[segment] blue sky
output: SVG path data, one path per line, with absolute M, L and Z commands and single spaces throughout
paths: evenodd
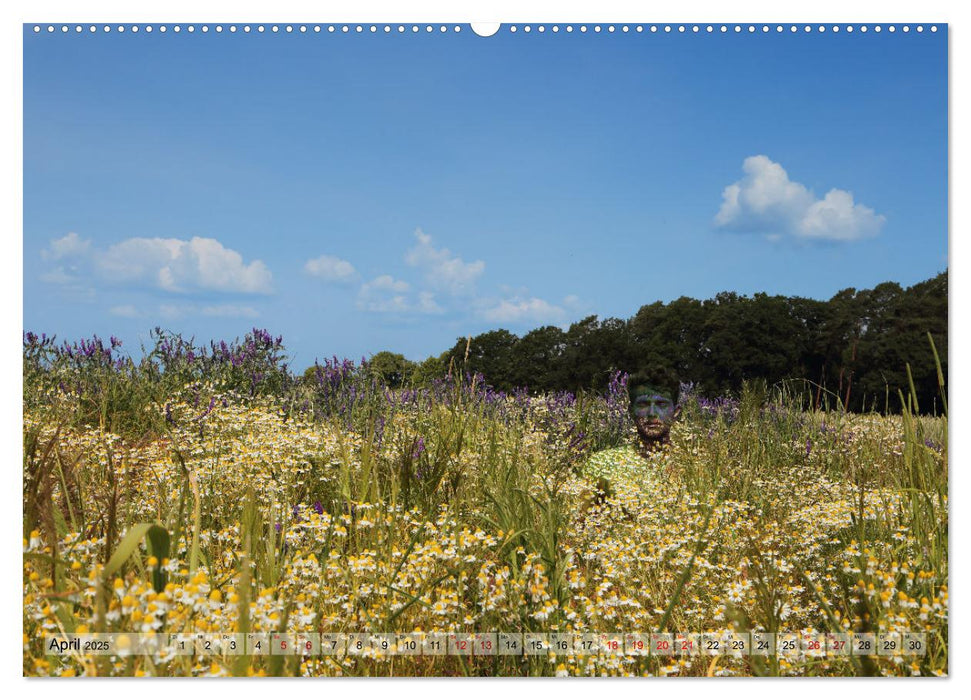
M 64 338 L 115 334 L 134 352 L 156 324 L 205 340 L 239 336 L 255 325 L 283 335 L 298 368 L 329 355 L 357 357 L 388 349 L 419 359 L 446 350 L 461 336 L 501 327 L 520 334 L 542 324 L 566 325 L 587 315 L 629 317 L 643 304 L 685 296 L 705 299 L 725 290 L 830 298 L 837 290 L 893 280 L 910 286 L 947 266 L 947 33 L 789 34 L 507 33 L 481 39 L 466 29 L 458 34 L 130 34 L 24 34 L 24 327 Z

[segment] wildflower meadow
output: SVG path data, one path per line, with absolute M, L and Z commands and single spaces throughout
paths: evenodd
M 66 342 L 30 332 L 24 335 L 23 500 L 23 674 L 31 676 L 927 676 L 948 674 L 948 430 L 944 374 L 939 370 L 940 398 L 932 409 L 918 405 L 909 386 L 900 387 L 901 413 L 847 412 L 834 397 L 809 406 L 792 384 L 747 384 L 737 397 L 705 397 L 687 384 L 681 391 L 682 414 L 665 449 L 643 457 L 627 410 L 626 375 L 617 371 L 605 393 L 498 392 L 456 362 L 438 379 L 391 389 L 362 361 L 330 359 L 298 374 L 288 366 L 283 340 L 257 328 L 241 340 L 203 345 L 157 328 L 148 346 L 131 352 L 114 338 Z M 387 653 L 378 646 L 359 654 L 174 653 L 169 646 L 144 654 L 52 653 L 45 642 L 52 635 L 126 633 L 170 638 L 196 634 L 413 634 L 540 633 L 552 635 L 761 633 L 783 634 L 920 632 L 927 641 L 922 655 L 720 654 L 545 653 L 509 655 Z

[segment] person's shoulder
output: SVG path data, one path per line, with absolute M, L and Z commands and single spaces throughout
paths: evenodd
M 622 446 L 603 450 L 593 453 L 588 459 L 585 471 L 588 475 L 598 477 L 602 476 L 609 477 L 613 472 L 644 468 L 646 461 L 634 446 L 624 445 Z
M 624 445 L 597 451 L 590 456 L 590 460 L 599 459 L 597 460 L 610 459 L 632 459 L 640 456 L 638 451 L 631 445 Z

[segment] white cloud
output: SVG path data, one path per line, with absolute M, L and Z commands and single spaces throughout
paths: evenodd
M 417 228 L 415 234 L 418 244 L 406 253 L 405 261 L 408 265 L 420 269 L 423 273 L 426 283 L 434 289 L 455 296 L 468 296 L 474 293 L 476 280 L 481 276 L 485 268 L 485 263 L 480 260 L 469 263 L 464 262 L 460 257 L 454 255 L 446 248 L 437 249 L 433 246 L 431 237 Z
M 140 283 L 166 291 L 181 292 L 197 289 L 227 292 L 256 293 L 266 294 L 271 291 L 272 275 L 262 261 L 255 260 L 246 265 L 240 253 L 224 247 L 217 239 L 194 237 L 188 241 L 171 238 L 132 238 L 110 246 L 105 252 L 96 254 L 96 265 L 102 276 L 116 281 Z
M 304 267 L 305 272 L 311 275 L 330 282 L 347 282 L 356 278 L 357 274 L 355 269 L 351 263 L 336 257 L 327 255 L 322 256 L 307 261 Z
M 358 296 L 357 305 L 359 309 L 374 312 L 404 312 L 409 309 L 409 305 L 404 294 L 409 289 L 409 285 L 404 281 L 396 280 L 390 275 L 382 275 L 369 282 L 362 284 Z
M 565 309 L 537 297 L 514 297 L 507 299 L 503 299 L 493 305 L 483 308 L 482 315 L 487 321 L 505 323 L 546 323 L 563 321 L 566 315 Z
M 177 293 L 199 290 L 238 293 L 266 294 L 271 291 L 272 275 L 261 260 L 244 263 L 240 253 L 225 247 L 216 239 L 195 237 L 189 240 L 170 238 L 130 238 L 103 249 L 95 248 L 72 232 L 64 237 L 53 241 L 42 253 L 42 258 L 62 263 L 40 276 L 45 281 L 65 285 L 83 279 L 90 284 L 95 281 L 132 284 Z
M 379 298 L 360 298 L 358 301 L 358 308 L 366 311 L 382 313 L 396 312 L 405 313 L 411 311 L 411 306 L 404 295 L 394 295 L 394 296 Z
M 41 259 L 58 263 L 38 276 L 41 281 L 69 288 L 72 293 L 82 292 L 88 296 L 94 295 L 90 285 L 90 280 L 85 275 L 85 269 L 88 264 L 90 241 L 81 238 L 77 233 L 70 232 L 64 236 L 50 241 L 49 245 L 40 252 Z
M 527 324 L 534 323 L 561 323 L 584 305 L 575 295 L 567 296 L 560 305 L 530 295 L 527 288 L 501 287 L 498 297 L 483 298 L 476 296 L 476 283 L 486 269 L 482 260 L 467 262 L 446 248 L 436 248 L 430 236 L 418 228 L 414 233 L 416 242 L 403 258 L 406 264 L 420 273 L 420 279 L 414 284 L 386 273 L 361 283 L 355 304 L 360 311 L 403 315 L 455 313 L 474 316 L 493 323 Z M 350 263 L 328 254 L 305 262 L 304 268 L 307 273 L 331 281 L 345 281 L 359 276 Z
M 838 240 L 852 240 L 856 238 L 875 236 L 886 221 L 884 216 L 875 214 L 874 210 L 861 204 L 854 204 L 852 194 L 843 190 L 831 189 L 824 198 L 813 203 L 799 223 L 799 230 L 801 235 L 808 238 L 822 238 Z
M 46 249 L 41 252 L 42 258 L 46 260 L 60 260 L 65 258 L 80 257 L 86 254 L 90 247 L 90 240 L 83 240 L 74 232 L 70 232 L 63 237 L 59 239 L 52 240 Z
M 802 184 L 792 181 L 782 166 L 762 154 L 745 158 L 743 165 L 744 178 L 724 188 L 722 205 L 714 220 L 717 227 L 732 231 L 765 233 L 771 237 L 786 235 L 806 239 L 847 241 L 876 235 L 887 219 L 862 204 L 855 204 L 851 192 L 832 188 L 823 199 L 819 199 Z
M 410 289 L 410 285 L 404 281 L 395 279 L 390 275 L 385 274 L 376 278 L 369 283 L 362 284 L 362 290 L 366 293 L 372 290 L 376 291 L 391 292 L 405 292 Z
M 417 311 L 421 313 L 432 314 L 442 313 L 445 310 L 434 300 L 434 296 L 431 292 L 423 291 L 418 293 Z
M 433 314 L 441 313 L 445 310 L 435 301 L 433 293 L 426 291 L 419 291 L 416 300 L 411 299 L 409 294 L 410 286 L 407 282 L 396 279 L 389 275 L 381 275 L 370 282 L 364 283 L 359 292 L 357 303 L 358 309 L 375 312 L 391 312 Z
M 111 246 L 105 251 L 96 255 L 96 267 L 105 277 L 118 282 L 144 282 L 151 286 L 156 286 L 168 291 L 175 291 L 175 278 L 171 265 L 179 256 L 184 242 L 177 239 L 145 238 L 131 238 Z

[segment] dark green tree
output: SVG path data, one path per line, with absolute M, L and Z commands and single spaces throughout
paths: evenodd
M 562 388 L 573 390 L 590 389 L 602 390 L 607 386 L 613 373 L 618 370 L 626 370 L 634 362 L 636 354 L 633 347 L 628 323 L 620 319 L 608 318 L 601 322 L 596 316 L 590 316 L 571 325 L 566 334 L 563 356 L 566 383 Z
M 411 384 L 417 387 L 430 387 L 435 380 L 440 379 L 446 376 L 448 369 L 446 358 L 447 352 L 437 356 L 431 356 L 416 365 L 411 377 Z
M 947 271 L 905 290 L 891 281 L 868 290 L 844 289 L 827 301 L 760 294 L 750 297 L 725 291 L 706 301 L 682 297 L 667 304 L 660 302 L 642 306 L 630 320 L 590 316 L 572 324 L 566 332 L 553 326 L 540 327 L 520 338 L 506 330 L 489 331 L 470 339 L 462 338 L 440 358 L 433 372 L 456 370 L 481 373 L 491 385 L 504 390 L 526 386 L 532 391 L 603 389 L 615 371 L 665 373 L 693 383 L 706 395 L 738 393 L 746 380 L 761 380 L 770 386 L 785 382 L 802 393 L 808 405 L 833 408 L 842 404 L 853 410 L 899 410 L 898 389 L 908 392 L 907 364 L 911 369 L 921 411 L 934 410 L 938 393 L 936 368 L 926 333 L 933 336 L 945 373 L 947 368 Z
M 391 388 L 397 388 L 409 383 L 416 364 L 406 359 L 403 355 L 386 351 L 382 351 L 370 357 L 369 366 L 370 372 L 387 386 Z
M 557 326 L 545 326 L 531 331 L 521 338 L 514 347 L 511 383 L 519 387 L 526 387 L 538 391 L 550 391 L 561 387 L 568 381 L 563 364 L 563 358 L 567 345 L 566 334 Z
M 515 357 L 514 350 L 518 340 L 517 336 L 503 329 L 483 333 L 469 339 L 459 338 L 453 348 L 446 353 L 446 365 L 452 367 L 453 371 L 466 372 L 471 374 L 480 373 L 490 385 L 501 390 L 508 391 L 514 388 L 513 382 Z

